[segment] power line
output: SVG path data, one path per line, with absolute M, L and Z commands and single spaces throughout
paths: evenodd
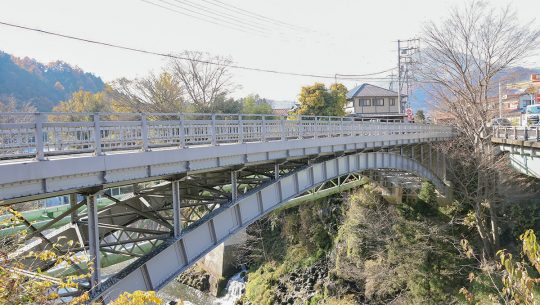
M 288 27 L 292 29 L 300 29 L 306 31 L 313 32 L 310 29 L 303 27 L 298 26 L 285 22 L 275 19 L 270 18 L 257 13 L 252 12 L 235 6 L 218 0 L 201 0 L 204 2 L 212 4 L 223 8 L 227 10 L 236 12 L 245 16 L 274 24 Z M 214 3 L 210 3 L 210 1 L 213 2 Z
M 202 21 L 211 23 L 220 26 L 224 26 L 228 28 L 246 33 L 251 33 L 243 30 L 243 29 L 232 26 L 229 25 L 216 22 L 213 20 L 199 17 L 171 8 L 164 6 L 160 4 L 154 3 L 148 0 L 139 0 L 141 1 L 154 6 L 158 7 L 186 16 Z
M 189 0 L 174 0 L 175 2 L 182 3 L 191 7 L 193 7 L 209 13 L 215 15 L 232 20 L 232 21 L 237 22 L 241 24 L 253 27 L 259 29 L 264 30 L 268 30 L 268 28 L 263 25 L 259 23 L 247 20 L 237 16 L 232 15 L 228 13 L 223 12 L 219 12 L 213 9 L 203 5 L 194 2 Z
M 389 72 L 394 70 L 398 68 L 394 67 L 392 68 L 378 72 L 366 74 L 361 74 L 357 75 L 351 74 L 335 74 L 339 76 L 352 77 L 356 77 L 369 76 L 381 74 Z
M 248 29 L 243 28 L 242 25 L 240 25 L 203 13 L 171 3 L 165 0 L 156 0 L 167 5 L 181 9 L 181 10 L 190 12 L 191 14 L 186 13 L 173 8 L 169 7 L 153 2 L 149 0 L 140 0 L 140 1 L 174 12 L 194 18 L 217 25 L 223 26 L 239 31 L 246 33 L 252 34 L 254 33 L 267 34 L 263 32 L 258 30 L 248 28 Z M 203 16 L 203 18 L 194 16 L 192 14 Z
M 211 18 L 215 18 L 223 22 L 236 24 L 238 26 L 249 27 L 249 29 L 258 32 L 263 33 L 264 28 L 255 26 L 232 17 L 228 17 L 204 8 L 199 7 L 199 5 L 194 4 L 181 0 L 172 0 L 178 3 L 192 8 L 189 8 L 162 0 L 157 1 L 165 2 L 170 5 L 181 9 L 185 10 Z M 212 14 L 212 15 L 205 14 L 207 13 Z M 201 13 L 200 11 L 204 12 L 206 13 Z
M 310 74 L 290 72 L 269 69 L 250 67 L 238 65 L 215 62 L 208 60 L 193 59 L 177 55 L 152 51 L 105 42 L 64 34 L 39 29 L 15 24 L 2 21 L 0 21 L 0 25 L 2 25 L 28 31 L 74 40 L 82 42 L 114 48 L 124 50 L 145 54 L 163 57 L 183 60 L 219 66 L 223 66 L 241 70 L 260 72 L 284 75 L 295 76 L 308 77 L 326 79 L 336 79 L 335 75 L 326 75 Z M 354 78 L 338 77 L 340 79 L 349 80 L 371 79 L 386 80 L 390 78 L 376 78 L 358 77 Z

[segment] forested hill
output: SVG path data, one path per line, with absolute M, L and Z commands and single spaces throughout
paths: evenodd
M 52 62 L 47 64 L 43 64 L 33 59 L 26 57 L 22 59 L 0 51 L 0 101 L 7 101 L 14 97 L 18 104 L 31 103 L 40 111 L 50 111 L 58 102 L 68 99 L 72 93 L 82 89 L 91 92 L 97 92 L 103 90 L 104 84 L 100 78 L 90 73 L 85 72 L 78 68 L 61 61 Z

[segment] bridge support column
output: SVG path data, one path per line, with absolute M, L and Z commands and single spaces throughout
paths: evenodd
M 182 228 L 181 204 L 180 187 L 180 182 L 179 180 L 175 180 L 171 182 L 172 188 L 172 194 L 173 216 L 173 223 L 174 237 L 177 238 L 180 236 Z
M 246 242 L 248 237 L 245 228 L 229 238 L 228 240 L 221 244 L 211 251 L 200 261 L 199 266 L 201 267 L 210 274 L 210 293 L 215 296 L 218 296 L 220 291 L 224 288 L 227 282 L 227 278 L 233 275 L 238 269 L 235 256 L 239 248 Z
M 280 176 L 279 169 L 279 163 L 276 162 L 274 165 L 274 180 L 278 180 Z
M 77 194 L 70 194 L 69 197 L 69 201 L 71 208 L 75 208 L 74 207 L 77 203 Z M 73 224 L 77 222 L 78 220 L 78 213 L 77 209 L 75 209 L 71 212 L 70 217 L 71 215 L 71 223 Z
M 424 146 L 422 145 L 420 145 L 420 163 L 423 164 L 424 164 Z
M 99 222 L 97 205 L 96 198 L 96 194 L 87 195 L 88 224 L 88 235 L 89 251 L 90 261 L 92 264 L 94 269 L 91 274 L 90 279 L 90 283 L 92 287 L 96 286 L 100 280 L 100 249 L 99 230 L 98 226 Z
M 432 158 L 433 160 L 432 155 L 432 149 L 431 145 L 428 144 L 429 154 L 428 152 L 429 156 L 429 164 L 428 169 L 430 169 L 430 171 L 433 167 Z
M 403 201 L 403 187 L 402 187 L 399 185 L 395 185 L 394 190 L 394 195 L 396 202 L 396 204 L 401 204 Z
M 233 170 L 232 172 L 231 170 L 231 193 L 232 199 L 233 201 L 237 199 L 238 197 L 238 187 L 237 180 L 238 174 L 237 176 L 237 171 Z

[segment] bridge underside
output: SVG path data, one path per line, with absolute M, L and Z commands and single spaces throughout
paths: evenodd
M 494 139 L 493 142 L 497 144 L 500 151 L 509 153 L 510 164 L 513 168 L 522 173 L 531 177 L 540 178 L 540 142 L 531 142 L 519 140 L 499 139 Z
M 54 251 L 79 253 L 87 258 L 84 262 L 70 268 L 58 267 L 29 260 L 23 262 L 35 269 L 47 270 L 50 276 L 85 273 L 88 269 L 87 261 L 99 266 L 89 282 L 81 282 L 80 290 L 66 290 L 65 295 L 76 295 L 93 287 L 91 291 L 92 299 L 112 300 L 122 291 L 159 289 L 229 237 L 275 209 L 316 199 L 359 186 L 363 183 L 363 174 L 387 185 L 396 184 L 406 185 L 418 177 L 432 181 L 441 192 L 445 192 L 444 177 L 446 163 L 443 156 L 429 145 L 415 144 L 368 150 L 361 152 L 292 157 L 252 164 L 220 167 L 213 170 L 189 172 L 170 179 L 133 183 L 126 194 L 117 195 L 110 189 L 101 190 L 96 193 L 80 196 L 70 195 L 71 204 L 49 210 L 39 217 L 30 213 L 22 214 L 34 217 L 35 221 L 22 220 L 19 227 L 0 229 L 0 234 L 13 233 L 13 230 L 28 230 L 27 245 L 11 256 L 20 256 L 31 251 L 50 249 L 53 244 L 62 244 Z M 70 246 L 61 240 L 75 241 Z M 118 266 L 126 266 L 122 271 Z

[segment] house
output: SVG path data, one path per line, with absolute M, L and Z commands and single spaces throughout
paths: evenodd
M 398 99 L 398 93 L 393 91 L 369 84 L 365 83 L 354 88 L 348 92 L 346 96 L 347 100 L 347 104 L 345 110 L 348 115 L 366 119 L 395 120 L 403 120 L 407 115 L 402 111 L 402 107 Z
M 278 109 L 272 109 L 274 115 L 283 116 L 287 116 L 291 110 L 293 108 L 280 108 Z

